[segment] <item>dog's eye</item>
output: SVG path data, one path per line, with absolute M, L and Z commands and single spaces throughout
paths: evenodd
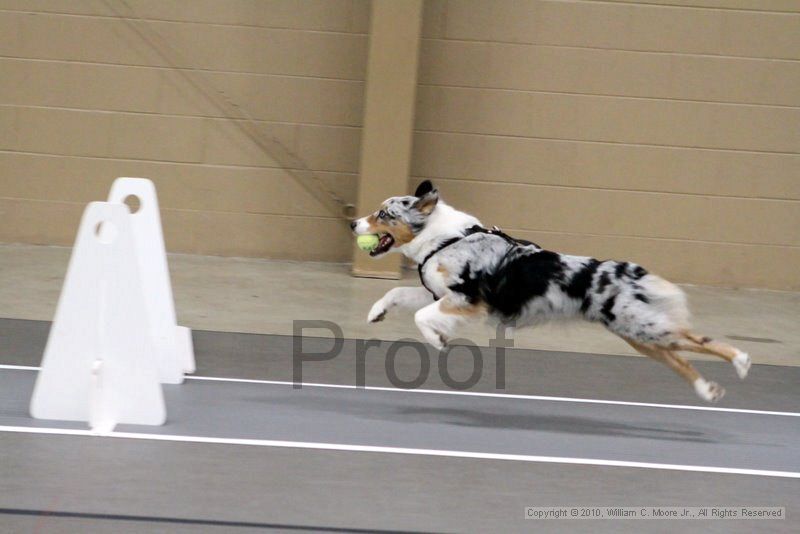
M 378 216 L 380 219 L 384 219 L 387 217 L 387 213 L 383 210 L 380 210 Z

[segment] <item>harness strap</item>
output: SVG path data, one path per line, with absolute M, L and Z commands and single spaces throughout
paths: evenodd
M 451 238 L 443 242 L 435 249 L 426 255 L 424 259 L 418 265 L 418 273 L 422 286 L 426 289 L 434 296 L 435 301 L 440 298 L 429 288 L 425 282 L 422 271 L 426 263 L 436 254 L 444 249 L 465 238 L 476 233 L 481 233 L 499 236 L 506 240 L 512 247 L 517 246 L 533 245 L 539 248 L 535 243 L 525 240 L 517 239 L 510 236 L 495 226 L 491 229 L 484 228 L 478 225 L 474 225 L 465 231 L 463 235 Z
M 432 294 L 436 301 L 440 298 L 426 285 L 422 272 L 424 266 L 432 256 L 444 249 L 466 237 L 466 235 L 471 235 L 470 233 L 463 236 L 451 238 L 445 241 L 438 247 L 426 255 L 422 262 L 418 264 L 418 273 L 422 286 Z

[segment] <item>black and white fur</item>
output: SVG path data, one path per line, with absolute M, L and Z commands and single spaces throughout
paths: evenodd
M 443 348 L 458 326 L 470 320 L 484 318 L 519 327 L 532 325 L 553 319 L 580 318 L 601 324 L 642 353 L 667 364 L 692 384 L 700 398 L 714 402 L 723 396 L 725 390 L 716 383 L 705 380 L 677 351 L 683 350 L 716 355 L 732 363 L 741 379 L 746 376 L 750 366 L 750 356 L 736 348 L 690 332 L 690 317 L 684 293 L 680 288 L 632 263 L 561 254 L 543 249 L 532 243 L 513 240 L 495 233 L 469 231 L 480 224 L 479 220 L 446 204 L 429 181 L 423 181 L 414 195 L 388 198 L 377 212 L 352 222 L 351 226 L 356 234 L 380 234 L 380 245 L 371 255 L 378 256 L 391 251 L 400 252 L 421 266 L 420 276 L 425 287 L 399 287 L 391 290 L 374 304 L 368 315 L 368 322 L 381 321 L 392 308 L 415 309 L 415 322 L 427 341 L 438 349 Z

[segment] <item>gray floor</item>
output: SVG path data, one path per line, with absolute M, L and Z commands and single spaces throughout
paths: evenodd
M 370 453 L 12 433 L 0 432 L 0 532 L 153 532 L 338 531 L 503 532 L 548 531 L 671 532 L 684 529 L 711 532 L 797 532 L 800 480 L 783 478 L 593 466 L 533 463 Z M 124 430 L 197 436 L 291 440 L 577 457 L 799 471 L 800 418 L 781 416 L 412 393 L 356 390 L 189 380 L 184 385 L 165 387 L 170 420 L 163 428 L 119 427 Z M 644 359 L 514 349 L 507 356 L 505 393 L 699 405 L 690 389 L 666 369 Z M 522 520 L 524 506 L 581 506 L 585 505 L 646 506 L 762 505 L 787 507 L 788 520 L 764 524 L 750 521 L 646 522 L 535 522 Z M 198 375 L 291 381 L 291 337 L 195 331 Z M 799 411 L 798 367 L 754 366 L 749 379 L 740 383 L 726 363 L 698 362 L 704 373 L 729 387 L 723 406 L 746 409 Z M 38 365 L 49 324 L 35 321 L 0 320 L 0 364 Z M 0 370 L 0 425 L 75 426 L 28 419 L 26 412 L 34 371 Z M 356 342 L 348 341 L 337 359 L 306 365 L 305 381 L 354 384 Z M 367 385 L 389 385 L 384 365 L 387 342 L 367 353 L 365 374 Z M 483 357 L 486 371 L 474 391 L 494 391 L 496 379 L 494 355 L 487 351 Z M 420 357 L 411 352 L 397 361 L 397 374 L 406 378 L 416 375 Z M 467 377 L 473 359 L 450 357 L 453 377 Z M 424 388 L 444 388 L 431 355 L 431 375 Z M 305 339 L 306 351 L 323 350 L 331 340 Z
M 705 402 L 697 398 L 691 388 L 674 373 L 650 359 L 621 356 L 519 349 L 506 349 L 503 393 L 608 399 L 612 400 L 707 406 Z M 293 337 L 280 335 L 241 334 L 224 332 L 193 331 L 198 376 L 207 376 L 289 381 L 293 379 Z M 745 381 L 740 381 L 731 365 L 723 362 L 695 361 L 694 365 L 709 379 L 717 381 L 727 388 L 728 394 L 715 406 L 759 410 L 800 411 L 800 366 L 754 365 Z M 39 366 L 50 326 L 50 322 L 0 318 L 0 363 L 27 366 Z M 303 381 L 351 385 L 357 382 L 357 340 L 344 340 L 341 353 L 333 359 L 309 363 L 303 366 Z M 365 383 L 371 386 L 393 386 L 386 370 L 386 353 L 391 344 L 387 341 L 367 350 L 364 357 Z M 472 391 L 498 391 L 497 355 L 493 349 L 483 348 L 483 374 Z M 411 349 L 399 350 L 395 365 L 396 373 L 402 380 L 411 380 L 419 374 L 421 357 Z M 472 373 L 473 357 L 457 348 L 447 364 L 453 379 L 464 380 Z M 428 346 L 430 373 L 422 388 L 447 389 L 437 370 L 438 355 Z M 334 342 L 327 338 L 305 337 L 301 349 L 309 353 L 328 351 Z
M 668 409 L 622 405 L 608 405 L 392 391 L 310 387 L 298 389 L 285 385 L 189 380 L 181 386 L 164 386 L 169 421 L 161 427 L 121 425 L 116 428 L 122 432 L 259 440 L 272 440 L 521 455 L 568 457 L 800 472 L 800 457 L 794 447 L 800 440 L 800 419 L 794 417 Z M 84 426 L 29 419 L 26 401 L 32 394 L 35 371 L 1 370 L 0 375 L 0 404 L 6 407 L 0 415 L 0 426 L 76 427 Z

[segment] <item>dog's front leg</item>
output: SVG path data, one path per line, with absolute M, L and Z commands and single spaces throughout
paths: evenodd
M 439 350 L 443 349 L 458 326 L 469 320 L 485 315 L 486 307 L 479 304 L 470 304 L 461 296 L 457 294 L 451 294 L 417 311 L 415 315 L 415 322 L 427 342 Z
M 380 321 L 384 319 L 387 312 L 391 309 L 396 307 L 404 309 L 417 310 L 434 302 L 432 294 L 423 287 L 397 287 L 388 291 L 382 298 L 375 302 L 368 314 L 368 322 L 372 323 Z

